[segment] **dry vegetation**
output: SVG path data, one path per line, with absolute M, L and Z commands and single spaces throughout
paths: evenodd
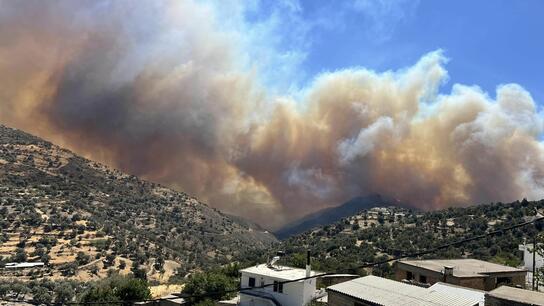
M 223 264 L 239 254 L 240 250 L 264 248 L 275 242 L 275 238 L 267 233 L 236 221 L 182 192 L 177 192 L 156 184 L 148 182 L 85 159 L 45 141 L 17 130 L 0 126 L 0 258 L 4 262 L 46 262 L 46 267 L 20 270 L 1 269 L 0 279 L 14 278 L 23 279 L 69 279 L 84 281 L 102 278 L 115 270 L 121 274 L 136 273 L 146 273 L 148 279 L 163 283 L 175 275 L 181 276 L 204 267 Z

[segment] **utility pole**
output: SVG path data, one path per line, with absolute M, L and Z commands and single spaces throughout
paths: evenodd
M 537 241 L 536 236 L 537 238 L 537 232 L 535 232 L 535 233 L 533 236 L 533 248 L 532 253 L 533 257 L 532 264 L 532 290 L 535 291 L 535 286 L 536 268 L 536 251 Z
M 539 233 L 542 229 L 542 225 L 541 221 L 544 216 L 537 210 L 539 209 L 535 209 L 536 213 L 535 218 L 539 219 L 534 223 L 535 231 L 533 235 L 533 250 L 532 271 L 532 289 L 533 291 L 537 290 L 538 292 L 538 283 L 535 283 L 536 277 L 536 264 L 537 242 L 537 237 Z

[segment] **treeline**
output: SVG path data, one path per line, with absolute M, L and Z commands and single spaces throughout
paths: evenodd
M 379 214 L 377 219 L 371 220 L 369 211 L 362 211 L 355 216 L 344 219 L 336 223 L 312 230 L 289 238 L 279 248 L 286 252 L 286 257 L 282 260 L 284 264 L 304 267 L 304 254 L 308 248 L 313 256 L 312 268 L 321 271 L 332 271 L 377 261 L 396 256 L 414 253 L 448 243 L 524 222 L 535 216 L 537 209 L 544 210 L 544 201 L 530 201 L 524 200 L 506 204 L 497 203 L 460 208 L 451 208 L 443 210 L 423 213 L 404 209 L 390 209 L 391 214 Z M 525 241 L 531 242 L 533 236 L 542 231 L 540 227 L 528 226 L 500 233 L 488 238 L 470 242 L 457 247 L 450 247 L 422 257 L 423 259 L 438 258 L 474 258 L 512 266 L 518 266 L 523 263 L 517 247 Z M 391 265 L 382 265 L 371 269 L 351 272 L 362 274 L 369 273 L 385 276 L 392 276 Z M 253 256 L 263 258 L 262 253 L 258 253 Z
M 150 299 L 151 296 L 147 281 L 130 276 L 113 275 L 105 279 L 97 282 L 57 281 L 45 280 L 25 282 L 17 281 L 8 281 L 0 282 L 0 298 L 4 300 L 15 301 L 30 301 L 36 304 L 63 304 L 71 302 L 109 302 L 114 303 L 122 301 L 140 301 Z

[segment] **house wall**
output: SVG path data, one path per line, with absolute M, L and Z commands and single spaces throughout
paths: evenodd
M 328 295 L 328 306 L 352 306 L 359 305 L 366 305 L 365 303 L 357 300 L 351 297 L 334 291 L 328 290 L 327 289 Z M 367 304 L 370 305 L 372 304 Z
M 494 286 L 494 282 L 492 286 L 489 281 L 493 279 L 492 278 L 488 278 L 482 277 L 480 278 L 452 278 L 452 282 L 449 282 L 449 283 L 457 285 L 464 287 L 470 288 L 487 291 L 494 289 L 495 288 L 489 288 Z
M 411 266 L 399 265 L 398 262 L 395 266 L 395 278 L 398 282 L 408 278 L 407 277 L 408 272 L 411 272 L 413 276 L 413 280 L 418 281 L 419 283 L 421 275 L 426 277 L 426 283 L 433 284 L 440 281 L 444 281 L 442 274 L 434 271 L 431 271 L 417 267 Z M 454 279 L 450 281 L 455 281 Z
M 312 297 L 316 290 L 316 279 L 311 279 L 303 282 L 298 282 L 288 283 L 283 285 L 283 293 L 275 292 L 273 290 L 273 286 L 255 290 L 263 291 L 271 295 L 284 306 L 299 306 L 304 305 L 310 302 Z M 272 284 L 276 281 L 280 282 L 286 280 L 244 272 L 241 277 L 241 287 L 244 288 L 248 287 L 249 278 L 254 277 L 256 281 L 255 286 L 260 286 L 263 281 L 265 285 Z M 270 303 L 261 299 L 247 295 L 241 294 L 240 305 L 244 306 L 247 305 L 253 305 L 257 306 L 264 305 L 271 305 Z
M 239 305 L 242 306 L 276 306 L 270 301 L 251 296 L 243 295 L 245 294 L 240 294 L 240 300 Z
M 328 287 L 333 285 L 351 280 L 360 277 L 359 275 L 355 275 L 349 276 L 345 275 L 347 276 L 340 276 L 330 277 L 318 278 L 317 281 L 317 288 L 319 288 Z
M 502 299 L 497 297 L 486 295 L 485 298 L 485 306 L 533 306 L 530 304 L 525 303 L 510 301 L 511 300 Z
M 426 282 L 432 285 L 437 282 L 444 282 L 465 287 L 488 291 L 495 289 L 498 284 L 498 278 L 505 277 L 511 278 L 512 285 L 517 286 L 525 287 L 526 272 L 500 273 L 495 273 L 488 276 L 483 275 L 480 277 L 463 277 L 447 276 L 445 279 L 442 273 L 437 272 L 414 266 L 395 263 L 395 278 L 398 282 L 408 278 L 407 277 L 408 272 L 411 272 L 415 281 L 420 281 L 420 276 L 426 276 Z
M 532 271 L 533 267 L 533 253 L 529 251 L 531 250 L 532 252 L 533 248 L 533 244 L 528 244 L 524 245 L 519 245 L 519 250 L 523 251 L 523 253 L 524 267 L 530 271 Z M 541 256 L 537 253 L 535 256 L 535 261 L 536 265 L 535 265 L 537 269 L 543 267 L 544 265 L 544 257 Z

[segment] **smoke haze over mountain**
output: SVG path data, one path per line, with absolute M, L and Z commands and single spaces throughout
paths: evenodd
M 518 84 L 500 84 L 493 96 L 474 86 L 455 85 L 450 93 L 441 93 L 440 88 L 448 79 L 445 54 L 439 50 L 423 55 L 418 62 L 395 71 L 378 72 L 359 67 L 321 73 L 301 88 L 284 85 L 297 77 L 296 67 L 304 56 L 282 45 L 277 32 L 283 18 L 272 14 L 265 20 L 249 24 L 246 19 L 253 5 L 226 1 L 218 7 L 207 2 L 185 1 L 0 1 L 0 121 L 46 138 L 93 159 L 107 163 L 130 173 L 192 193 L 213 206 L 273 228 L 308 213 L 359 195 L 379 193 L 423 209 L 496 201 L 511 201 L 522 198 L 539 199 L 544 197 L 544 143 L 539 138 L 544 131 L 544 117 L 528 91 Z M 293 35 L 304 36 L 306 28 L 293 29 Z

